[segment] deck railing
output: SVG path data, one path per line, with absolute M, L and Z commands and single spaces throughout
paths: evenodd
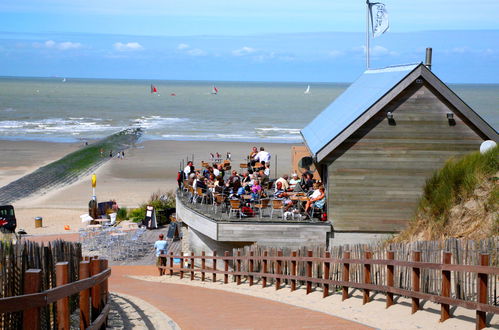
M 110 305 L 108 299 L 108 279 L 111 273 L 107 259 L 87 258 L 79 263 L 79 280 L 68 283 L 68 262 L 60 262 L 56 264 L 56 276 L 57 286 L 48 290 L 40 292 L 42 284 L 42 271 L 38 269 L 28 269 L 24 275 L 24 295 L 0 298 L 0 313 L 23 312 L 23 329 L 41 329 L 40 316 L 41 308 L 56 302 L 56 324 L 59 329 L 70 329 L 70 318 L 69 297 L 79 293 L 79 305 L 80 309 L 79 318 L 80 329 L 100 329 L 107 321 L 107 317 L 110 310 Z
M 223 283 L 228 284 L 229 275 L 233 276 L 234 281 L 239 285 L 245 276 L 250 286 L 255 284 L 255 280 L 260 279 L 261 287 L 266 287 L 269 279 L 274 281 L 276 291 L 283 287 L 282 283 L 286 282 L 292 291 L 296 290 L 297 285 L 301 283 L 305 285 L 307 294 L 311 293 L 313 285 L 322 287 L 323 297 L 327 297 L 331 292 L 341 291 L 343 300 L 350 298 L 349 289 L 362 289 L 363 297 L 363 305 L 370 302 L 372 292 L 380 292 L 386 295 L 386 308 L 396 303 L 393 298 L 396 295 L 412 298 L 412 314 L 421 309 L 420 300 L 428 300 L 441 305 L 441 323 L 451 317 L 450 306 L 457 306 L 476 311 L 476 326 L 478 330 L 486 327 L 486 313 L 499 313 L 499 307 L 489 302 L 496 300 L 488 297 L 488 282 L 489 275 L 495 276 L 499 275 L 499 268 L 489 266 L 489 254 L 480 254 L 480 265 L 469 265 L 451 264 L 452 253 L 444 252 L 440 263 L 421 262 L 421 251 L 412 251 L 412 261 L 394 260 L 395 252 L 387 251 L 385 259 L 372 259 L 372 252 L 366 250 L 362 259 L 351 259 L 349 250 L 344 252 L 342 258 L 332 258 L 330 252 L 325 252 L 323 256 L 313 256 L 313 251 L 308 251 L 305 256 L 298 256 L 296 251 L 292 252 L 290 256 L 283 256 L 282 251 L 278 251 L 275 256 L 269 256 L 266 250 L 262 256 L 255 256 L 253 251 L 244 256 L 238 251 L 237 255 L 231 257 L 227 251 L 223 256 L 212 255 L 207 257 L 204 251 L 201 256 L 196 256 L 192 252 L 190 256 L 169 254 L 161 256 L 164 266 L 160 267 L 171 276 L 177 271 L 182 279 L 185 273 L 191 274 L 189 279 L 193 280 L 196 272 L 200 274 L 203 282 L 207 273 L 212 275 L 212 279 L 215 283 L 217 274 L 222 274 L 224 278 Z M 469 301 L 453 298 L 451 294 L 451 278 L 463 274 L 477 274 L 477 291 L 475 301 Z M 441 289 L 439 294 L 424 293 L 420 288 L 421 278 L 421 270 L 435 270 L 441 273 Z M 410 270 L 412 286 L 410 290 L 397 287 L 394 283 L 395 268 L 406 268 Z M 386 276 L 383 284 L 373 284 L 373 274 L 370 267 L 375 266 L 380 267 L 386 267 Z M 350 265 L 357 265 L 361 267 L 363 276 L 358 280 L 352 279 L 350 271 Z M 332 279 L 330 271 L 333 265 L 342 270 L 342 280 Z M 314 268 L 320 267 L 322 276 L 313 276 Z M 297 275 L 299 269 L 305 266 L 305 276 Z M 180 267 L 174 267 L 174 258 L 180 259 Z M 206 267 L 206 260 L 211 261 L 211 267 Z M 190 266 L 185 268 L 184 261 Z M 256 271 L 258 262 L 260 271 Z M 197 269 L 195 265 L 202 265 Z

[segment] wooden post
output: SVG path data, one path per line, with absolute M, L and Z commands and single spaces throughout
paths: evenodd
M 328 280 L 329 278 L 330 267 L 330 263 L 328 260 L 331 256 L 330 252 L 326 251 L 324 256 L 326 260 L 324 262 L 323 273 L 323 278 L 324 280 Z M 326 298 L 329 294 L 329 284 L 325 283 L 323 285 L 323 298 Z
M 229 275 L 228 276 L 229 265 L 229 261 L 228 259 L 224 259 L 224 272 L 225 270 L 224 277 L 224 284 L 226 284 L 228 283 L 228 279 Z M 229 256 L 229 252 L 227 251 L 225 251 L 224 256 L 227 257 Z
M 92 304 L 91 313 L 91 317 L 92 323 L 99 315 L 101 310 L 100 299 L 101 292 L 100 291 L 101 287 L 100 284 L 93 286 L 91 289 L 91 306 Z M 100 271 L 100 261 L 97 259 L 92 259 L 90 262 L 90 272 L 91 276 L 97 275 Z
M 172 276 L 173 274 L 173 265 L 174 263 L 173 252 L 170 252 L 169 263 L 169 275 Z
M 202 251 L 201 266 L 202 270 L 201 275 L 201 279 L 204 283 L 205 279 L 205 251 Z
M 364 264 L 364 283 L 366 284 L 370 284 L 371 282 L 371 265 L 369 264 Z M 365 304 L 369 302 L 369 295 L 370 291 L 367 289 L 363 289 L 363 304 Z M 367 260 L 372 258 L 372 252 L 370 251 L 365 251 L 365 259 Z
M 185 259 L 184 258 L 184 254 L 185 253 L 181 252 L 180 265 L 180 279 L 183 279 L 184 271 L 183 273 Z
M 446 297 L 450 297 L 451 285 L 451 272 L 446 270 L 442 270 L 442 283 L 441 285 L 442 289 L 441 296 Z M 450 313 L 449 304 L 441 304 L 441 315 L 440 322 L 443 322 L 449 318 L 450 318 Z M 443 252 L 442 263 L 445 264 L 451 264 L 452 253 L 448 252 Z
M 312 266 L 313 262 L 311 261 L 307 261 L 306 268 L 306 276 L 307 278 L 311 278 L 312 276 Z M 311 293 L 312 289 L 312 283 L 311 281 L 307 281 L 306 284 L 306 294 L 307 294 Z M 313 251 L 309 250 L 308 252 L 307 250 L 307 257 L 313 257 Z
M 263 253 L 264 259 L 262 260 L 263 264 L 262 271 L 264 275 L 267 273 L 267 260 L 268 259 L 264 258 L 268 256 L 268 251 L 264 251 L 264 255 Z M 265 288 L 267 283 L 267 278 L 266 276 L 262 276 L 262 288 Z
M 27 269 L 24 275 L 24 294 L 38 293 L 41 289 L 42 280 L 42 276 L 41 269 Z M 41 328 L 40 319 L 40 308 L 32 308 L 26 309 L 23 313 L 23 329 L 28 330 L 37 330 Z
M 344 262 L 343 265 L 342 279 L 344 282 L 348 282 L 350 278 L 349 273 L 350 268 L 350 264 L 348 262 Z M 342 289 L 342 301 L 343 301 L 349 298 L 348 291 L 348 286 L 343 286 Z M 344 251 L 343 255 L 343 259 L 350 259 L 350 251 Z
M 488 296 L 488 287 L 487 289 L 488 281 L 488 274 L 477 273 L 477 295 L 478 293 L 477 302 L 480 303 L 487 304 Z M 486 327 L 486 312 L 480 311 L 476 311 L 476 330 L 482 329 Z M 489 254 L 480 254 L 480 266 L 489 266 Z
M 108 301 L 108 278 L 101 283 L 101 311 L 107 303 Z M 100 259 L 101 263 L 100 264 L 101 268 L 101 272 L 102 272 L 107 269 L 108 269 L 108 260 L 106 259 Z M 106 315 L 106 320 L 104 323 L 103 327 L 100 328 L 102 329 L 106 329 L 107 325 L 107 317 Z
M 278 276 L 282 274 L 282 259 L 276 261 L 276 275 L 278 275 Z M 281 279 L 280 277 L 276 277 L 275 285 L 275 289 L 277 290 L 280 288 L 281 284 Z M 277 253 L 278 258 L 283 256 L 283 254 L 282 250 L 277 251 Z
M 291 263 L 291 274 L 292 276 L 296 276 L 297 272 L 297 262 L 296 260 L 292 260 Z M 296 281 L 297 280 L 293 279 L 291 281 L 291 291 L 295 291 L 296 289 Z M 292 251 L 292 257 L 295 258 L 297 257 L 297 251 Z
M 390 290 L 394 285 L 394 266 L 392 265 L 387 265 L 387 286 Z M 386 308 L 388 308 L 393 305 L 394 301 L 393 297 L 393 293 L 389 292 L 387 292 L 386 297 Z M 388 251 L 387 254 L 387 259 L 390 260 L 394 260 L 394 252 L 392 251 Z
M 86 329 L 90 324 L 90 301 L 89 299 L 90 291 L 91 290 L 87 289 L 80 292 L 79 298 L 80 316 L 80 329 Z M 90 261 L 82 261 L 79 265 L 79 278 L 80 280 L 88 278 L 90 275 Z
M 194 252 L 191 252 L 190 265 L 191 270 L 190 275 L 190 279 L 191 281 L 194 280 Z
M 213 270 L 216 271 L 217 269 L 217 259 L 213 259 Z M 212 281 L 215 282 L 216 282 L 216 273 L 213 273 L 212 276 Z M 213 251 L 213 256 L 216 257 L 217 255 L 217 251 L 215 251 L 217 250 Z
M 241 251 L 238 250 L 237 253 L 236 266 L 237 272 L 240 273 L 241 271 L 241 261 L 240 257 L 241 255 Z M 236 277 L 237 285 L 240 285 L 241 283 L 241 276 L 239 273 Z
M 70 328 L 70 320 L 69 301 L 69 297 L 65 297 L 57 301 L 56 305 L 57 311 L 57 323 L 58 329 L 62 329 L 69 330 Z M 58 262 L 56 265 L 56 286 L 60 286 L 68 283 L 68 270 L 69 262 Z
M 254 251 L 250 251 L 250 256 L 248 268 L 249 269 L 249 273 L 253 273 L 254 271 L 254 260 L 252 258 L 254 255 Z M 249 275 L 249 286 L 251 286 L 253 285 L 254 277 L 253 275 Z
M 412 291 L 415 292 L 419 292 L 420 290 L 420 267 L 412 267 Z M 412 298 L 412 314 L 416 313 L 420 308 L 420 303 L 419 298 Z M 413 251 L 413 255 L 412 256 L 413 262 L 420 262 L 421 260 L 421 252 L 419 251 Z

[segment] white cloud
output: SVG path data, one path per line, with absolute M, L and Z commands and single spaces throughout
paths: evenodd
M 382 46 L 377 45 L 375 46 L 370 48 L 370 56 L 395 56 L 399 55 L 398 53 L 394 51 L 390 51 L 390 50 Z M 356 47 L 352 49 L 354 52 L 362 52 L 364 55 L 366 52 L 366 46 L 362 46 Z
M 63 50 L 77 49 L 82 47 L 82 43 L 72 42 L 68 41 L 59 43 L 52 40 L 48 40 L 42 43 L 36 42 L 31 45 L 35 48 L 43 48 L 52 49 Z
M 187 51 L 187 55 L 188 54 L 192 56 L 204 56 L 208 54 L 203 50 L 199 49 L 195 48 L 197 49 L 190 49 Z
M 116 42 L 118 43 L 114 43 L 113 46 L 117 51 L 131 51 L 142 50 L 143 48 L 143 46 L 136 42 L 130 42 L 126 43 Z
M 344 53 L 342 51 L 336 50 L 332 50 L 328 52 L 328 54 L 329 56 L 334 58 L 342 56 Z
M 177 46 L 177 50 L 184 50 L 190 48 L 190 46 L 188 44 L 182 43 Z
M 232 54 L 235 56 L 243 56 L 251 54 L 256 52 L 257 50 L 253 48 L 246 46 L 243 47 L 232 51 Z

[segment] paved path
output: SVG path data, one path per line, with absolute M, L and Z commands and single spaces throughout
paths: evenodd
M 110 282 L 110 291 L 135 296 L 151 304 L 169 316 L 183 329 L 348 329 L 370 329 L 369 327 L 350 321 L 322 313 L 264 299 L 222 291 L 181 285 L 143 281 L 127 277 L 127 275 L 157 275 L 157 268 L 153 266 L 113 266 Z

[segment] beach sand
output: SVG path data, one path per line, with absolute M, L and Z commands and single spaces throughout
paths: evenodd
M 277 175 L 291 172 L 291 144 L 269 143 L 222 142 L 200 141 L 145 141 L 126 151 L 124 160 L 113 158 L 95 171 L 97 178 L 96 194 L 98 201 L 106 201 L 115 199 L 120 207 L 134 208 L 148 200 L 152 193 L 174 191 L 176 187 L 176 175 L 183 159 L 184 163 L 194 155 L 195 166 L 199 169 L 201 161 L 210 161 L 210 153 L 218 152 L 224 156 L 231 151 L 233 168 L 239 170 L 239 165 L 250 151 L 252 146 L 263 147 L 272 154 L 271 176 L 275 176 L 276 162 L 277 157 Z M 19 227 L 31 234 L 54 234 L 66 232 L 76 232 L 82 225 L 80 215 L 88 212 L 88 203 L 92 196 L 92 190 L 89 176 L 67 186 L 55 188 L 43 194 L 35 195 L 13 202 Z M 0 141 L 0 149 L 5 156 L 0 161 L 0 182 L 2 186 L 62 157 L 68 153 L 82 147 L 81 143 L 59 143 L 20 141 Z M 34 217 L 43 217 L 43 228 L 34 228 Z M 71 226 L 69 231 L 64 229 L 65 224 Z

